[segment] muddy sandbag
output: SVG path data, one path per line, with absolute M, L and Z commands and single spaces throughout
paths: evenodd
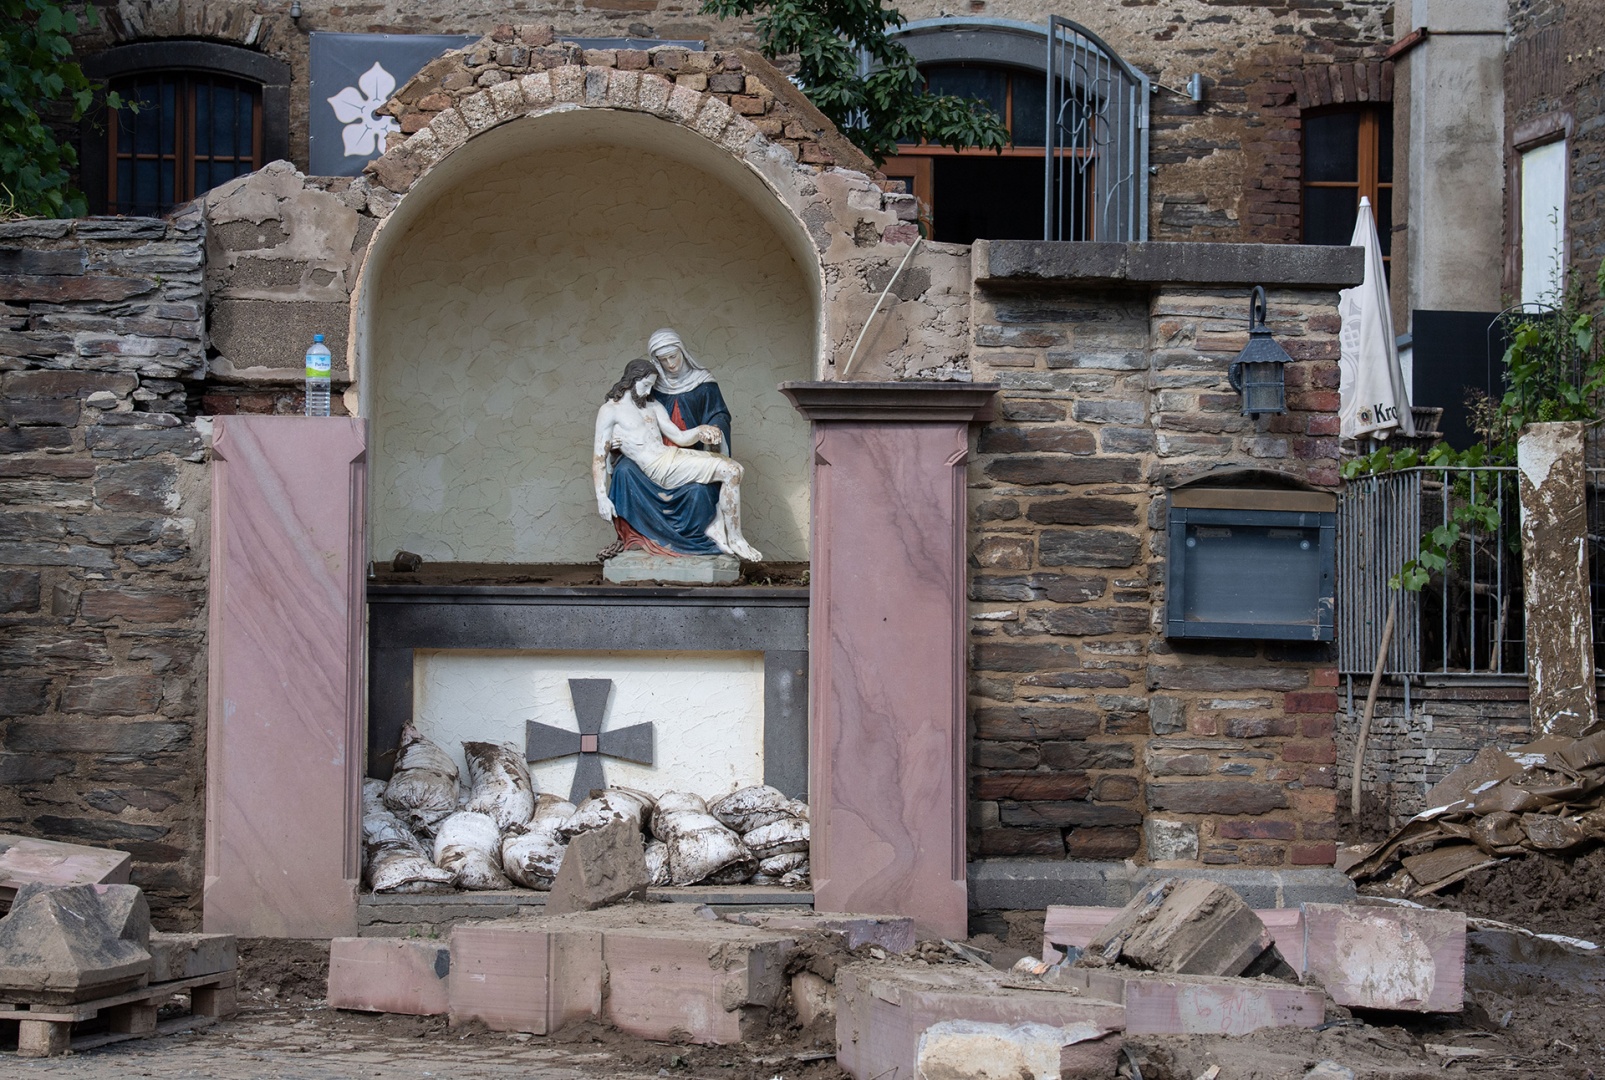
M 808 803 L 804 800 L 794 798 L 787 801 L 786 810 L 789 815 L 805 821 L 811 820 Z
M 599 795 L 586 799 L 561 827 L 562 834 L 567 840 L 578 834 L 596 829 L 616 820 L 628 820 L 638 829 L 642 829 L 652 807 L 638 793 L 617 789 L 608 789 Z
M 433 834 L 438 823 L 458 809 L 458 770 L 449 755 L 437 744 L 421 735 L 413 725 L 408 724 L 403 729 L 398 758 L 391 780 L 384 792 L 384 804 L 414 830 L 427 835 Z
M 744 835 L 743 840 L 755 856 L 761 860 L 787 853 L 808 851 L 811 827 L 807 821 L 789 817 L 756 829 Z
M 452 886 L 456 875 L 434 865 L 411 830 L 380 802 L 383 782 L 369 781 L 364 784 L 363 850 L 365 875 L 370 889 L 376 892 L 409 893 L 444 891 Z M 378 784 L 378 791 L 370 793 L 370 784 Z
M 526 826 L 516 826 L 503 838 L 501 851 L 503 873 L 515 883 L 523 887 L 543 891 L 550 890 L 563 860 L 567 844 L 558 830 L 567 815 L 549 814 L 544 817 L 537 816 Z
M 507 889 L 513 887 L 501 868 L 501 835 L 495 821 L 488 815 L 471 811 L 459 811 L 444 819 L 437 828 L 434 845 L 434 862 L 440 868 L 454 873 L 461 888 L 471 890 Z
M 667 844 L 659 840 L 652 840 L 646 844 L 644 854 L 649 886 L 659 887 L 669 885 L 668 852 Z
M 811 874 L 809 865 L 806 861 L 799 867 L 781 876 L 777 884 L 787 888 L 807 888 L 811 886 Z
M 686 811 L 691 811 L 707 814 L 707 805 L 701 797 L 692 793 L 678 792 L 668 792 L 658 797 L 651 816 L 651 831 L 657 836 L 656 820 L 659 816 Z
M 652 819 L 652 834 L 657 839 L 667 842 L 684 832 L 706 829 L 721 829 L 726 828 L 718 819 L 707 813 L 693 810 L 681 810 L 668 813 L 654 812 Z
M 558 822 L 566 821 L 578 809 L 574 804 L 556 795 L 549 793 L 543 793 L 536 796 L 534 811 L 531 816 L 530 823 L 554 817 Z
M 362 791 L 363 811 L 365 815 L 375 806 L 382 806 L 382 798 L 387 785 L 385 781 L 369 777 L 363 780 Z
M 773 856 L 760 860 L 757 870 L 758 873 L 777 878 L 805 866 L 809 860 L 807 851 L 796 851 Z
M 755 785 L 739 789 L 711 803 L 707 809 L 724 824 L 740 835 L 762 824 L 767 824 L 786 814 L 787 796 L 775 788 L 764 785 Z
M 502 830 L 527 823 L 533 814 L 535 797 L 527 765 L 520 752 L 510 745 L 485 742 L 464 742 L 462 746 L 467 767 L 470 792 L 463 809 L 491 816 Z
M 745 880 L 756 866 L 756 861 L 740 837 L 710 816 L 711 823 L 699 828 L 675 828 L 671 839 L 666 841 L 670 885 L 681 886 L 701 882 L 722 871 L 737 875 L 735 880 Z M 693 811 L 671 816 L 698 817 Z

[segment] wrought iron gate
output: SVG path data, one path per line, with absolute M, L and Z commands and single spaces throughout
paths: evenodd
M 1148 213 L 1147 196 L 1150 79 L 1119 57 L 1099 36 L 1070 20 L 1051 16 L 1047 36 L 1047 115 L 1044 217 L 1044 240 L 1141 241 L 1147 238 Z

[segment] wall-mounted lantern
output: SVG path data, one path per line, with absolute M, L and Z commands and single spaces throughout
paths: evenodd
M 1291 359 L 1284 349 L 1274 341 L 1266 324 L 1267 306 L 1266 294 L 1262 286 L 1255 286 L 1251 295 L 1249 341 L 1228 370 L 1228 384 L 1242 396 L 1242 414 L 1257 418 L 1261 413 L 1280 414 L 1286 413 L 1284 367 Z

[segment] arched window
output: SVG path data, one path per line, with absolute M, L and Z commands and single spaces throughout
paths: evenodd
M 86 130 L 81 158 L 84 187 L 92 212 L 158 216 L 224 182 L 288 155 L 287 118 L 289 68 L 281 62 L 242 48 L 202 42 L 151 42 L 117 49 L 92 57 L 84 64 L 87 73 L 137 107 L 102 112 Z
M 1393 129 L 1391 105 L 1326 108 L 1303 115 L 1302 238 L 1305 243 L 1347 245 L 1352 238 L 1360 197 L 1365 196 L 1371 201 L 1384 257 L 1390 256 L 1392 228 Z
M 905 145 L 882 166 L 885 174 L 922 200 L 927 235 L 939 241 L 969 243 L 977 239 L 1145 240 L 1146 234 L 1148 81 L 1116 56 L 1099 38 L 1075 24 L 1053 16 L 1047 28 L 1025 23 L 946 18 L 910 23 L 896 36 L 915 58 L 931 92 L 971 98 L 987 105 L 1010 130 L 1010 144 L 1002 151 L 956 151 L 926 144 Z M 1049 96 L 1050 72 L 1055 93 Z

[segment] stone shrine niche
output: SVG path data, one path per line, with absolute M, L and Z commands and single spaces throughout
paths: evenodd
M 764 184 L 707 141 L 655 118 L 596 109 L 519 119 L 477 137 L 425 177 L 381 229 L 367 273 L 360 389 L 373 426 L 370 489 L 371 556 L 386 561 L 398 548 L 420 553 L 430 562 L 589 563 L 614 537 L 596 512 L 590 477 L 591 438 L 597 407 L 630 358 L 644 355 L 651 331 L 671 325 L 718 381 L 734 416 L 733 453 L 745 466 L 743 521 L 747 537 L 771 562 L 808 559 L 810 438 L 808 424 L 775 389 L 779 382 L 813 377 L 818 337 L 817 262 L 801 229 Z

